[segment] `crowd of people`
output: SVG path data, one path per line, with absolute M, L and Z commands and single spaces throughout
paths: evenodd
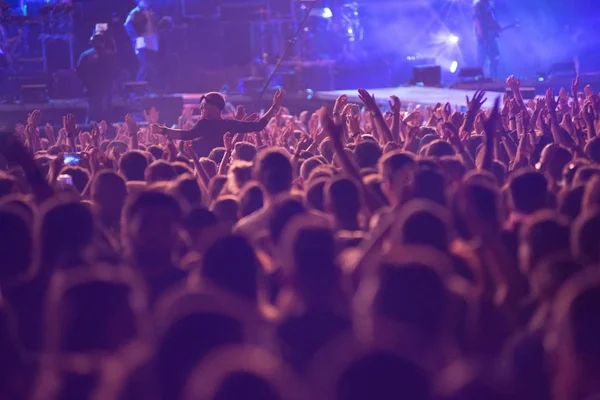
M 389 100 L 389 113 L 367 90 L 358 90 L 362 105 L 351 104 L 346 95 L 338 98 L 333 108 L 292 115 L 284 106 L 284 93 L 275 92 L 272 108 L 263 115 L 248 114 L 243 106 L 229 111 L 224 97 L 214 92 L 203 97 L 199 115 L 184 109 L 176 129 L 163 127 L 157 110 L 146 112 L 143 127 L 130 115 L 114 130 L 103 121 L 81 130 L 72 115 L 64 116 L 62 129 L 42 124 L 42 114 L 35 110 L 13 133 L 0 136 L 0 399 L 329 399 L 447 399 L 593 400 L 600 396 L 600 97 L 574 79 L 571 89 L 525 102 L 520 94 L 520 81 L 512 76 L 506 81 L 514 96 L 495 99 L 496 94 L 477 92 L 467 100 L 464 114 L 448 104 L 431 107 L 402 105 L 396 96 Z

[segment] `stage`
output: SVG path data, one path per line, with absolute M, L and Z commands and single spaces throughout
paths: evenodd
M 464 110 L 466 106 L 466 96 L 471 97 L 477 89 L 487 90 L 488 101 L 483 107 L 492 107 L 494 96 L 501 96 L 507 91 L 504 82 L 495 82 L 475 82 L 455 85 L 451 87 L 404 86 L 383 88 L 366 88 L 370 93 L 374 94 L 382 109 L 387 110 L 389 97 L 393 95 L 398 96 L 404 108 L 410 105 L 433 106 L 437 103 L 450 102 L 451 106 Z M 123 121 L 125 114 L 132 113 L 141 119 L 144 110 L 154 106 L 159 110 L 163 122 L 167 124 L 175 124 L 184 107 L 196 108 L 203 93 L 177 93 L 167 95 L 130 98 L 115 97 L 113 104 L 113 122 Z M 81 97 L 74 99 L 54 99 L 41 103 L 15 103 L 0 104 L 0 129 L 4 131 L 12 129 L 16 123 L 24 123 L 29 113 L 36 109 L 42 111 L 43 119 L 57 126 L 61 125 L 61 117 L 68 113 L 74 113 L 78 121 L 85 121 L 87 110 L 87 101 Z M 342 94 L 348 95 L 349 101 L 360 105 L 360 100 L 356 89 L 348 90 L 316 91 L 304 91 L 297 93 L 287 93 L 285 104 L 294 115 L 306 110 L 313 112 L 323 106 L 332 107 L 336 99 Z M 271 103 L 271 93 L 266 93 L 260 100 L 258 95 L 229 93 L 226 100 L 235 106 L 243 104 L 250 113 L 268 109 Z M 570 79 L 552 82 L 522 81 L 522 90 L 530 97 L 543 94 L 548 87 L 552 86 L 557 94 L 560 87 L 569 88 Z M 582 76 L 582 84 L 599 84 L 598 75 Z

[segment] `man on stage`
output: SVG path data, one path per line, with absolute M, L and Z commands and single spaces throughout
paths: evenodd
M 478 62 L 481 67 L 485 68 L 486 62 L 489 61 L 490 67 L 490 76 L 494 78 L 498 78 L 498 69 L 500 57 L 499 48 L 497 38 L 501 30 L 502 30 L 496 19 L 490 0 L 478 0 L 474 6 L 474 16 L 475 28 L 478 45 Z
M 140 65 L 139 71 L 137 77 L 137 81 L 147 81 L 151 90 L 156 90 L 160 88 L 161 84 L 159 80 L 160 61 L 159 52 L 159 26 L 162 22 L 156 13 L 151 9 L 151 0 L 138 0 L 138 6 L 131 11 L 125 23 L 125 27 L 134 44 L 135 51 L 139 61 Z
M 86 51 L 81 55 L 77 65 L 76 71 L 84 86 L 89 105 L 88 112 L 88 122 L 105 120 L 110 121 L 112 109 L 112 96 L 115 82 L 119 72 L 115 52 L 114 42 L 108 37 L 104 33 L 100 32 L 93 35 L 90 41 L 91 48 Z

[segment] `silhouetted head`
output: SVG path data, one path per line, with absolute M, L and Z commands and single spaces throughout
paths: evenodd
M 202 262 L 201 275 L 212 282 L 225 289 L 248 300 L 256 301 L 257 297 L 257 280 L 259 272 L 259 262 L 253 248 L 247 240 L 243 236 L 235 235 L 230 235 L 218 239 L 205 251 Z
M 594 265 L 600 263 L 600 210 L 596 208 L 595 209 L 587 210 L 580 214 L 578 218 L 574 222 L 571 228 L 571 247 L 574 255 L 579 261 L 585 265 Z
M 263 207 L 264 203 L 264 194 L 263 190 L 259 184 L 252 182 L 245 185 L 242 189 L 239 194 L 239 204 L 240 218 L 247 216 L 259 210 Z
M 536 171 L 524 171 L 515 173 L 511 178 L 509 182 L 509 187 L 513 208 L 518 212 L 525 214 L 532 214 L 547 207 L 548 205 L 548 183 L 544 175 Z
M 383 156 L 379 163 L 379 171 L 382 178 L 382 187 L 383 191 L 392 203 L 401 202 L 407 189 L 410 189 L 413 183 L 416 163 L 413 155 L 400 151 L 394 151 Z
M 360 400 L 375 399 L 384 400 L 401 399 L 424 400 L 430 399 L 430 381 L 426 372 L 408 360 L 389 353 L 378 352 L 364 355 L 350 363 L 346 368 L 338 380 L 336 400 Z
M 209 119 L 220 119 L 223 111 L 225 107 L 226 103 L 225 99 L 223 95 L 217 92 L 210 92 L 203 96 L 202 96 L 200 104 L 201 112 L 201 117 Z
M 521 229 L 521 234 L 519 252 L 521 268 L 525 272 L 529 273 L 539 262 L 555 253 L 566 252 L 570 252 L 569 239 L 569 231 L 567 221 L 550 211 L 544 211 L 534 215 L 525 223 Z
M 148 167 L 145 172 L 145 178 L 146 182 L 151 183 L 159 182 L 164 181 L 170 181 L 174 180 L 176 176 L 175 171 L 172 165 L 165 161 L 161 160 L 157 160 L 152 163 Z
M 123 154 L 119 160 L 119 172 L 123 174 L 128 181 L 145 181 L 145 172 L 148 165 L 148 159 L 146 155 L 142 152 L 138 150 L 134 150 Z
M 193 207 L 202 205 L 203 196 L 202 191 L 199 184 L 197 179 L 193 175 L 189 174 L 185 174 L 178 177 L 174 184 L 174 189 L 175 193 L 178 197 L 186 202 L 188 206 Z
M 3 206 L 0 210 L 0 258 L 2 261 L 0 269 L 0 286 L 3 287 L 8 284 L 15 283 L 20 278 L 24 278 L 29 271 L 32 260 L 33 247 L 31 227 L 28 221 L 30 219 L 24 211 L 14 206 Z
M 81 202 L 67 198 L 54 198 L 44 204 L 41 211 L 41 217 L 36 227 L 35 238 L 38 245 L 38 262 L 42 273 L 47 273 L 56 268 L 67 268 L 76 266 L 84 261 L 84 252 L 92 245 L 95 232 L 95 222 L 89 206 Z
M 278 194 L 288 192 L 291 188 L 293 176 L 291 163 L 288 155 L 282 151 L 277 149 L 269 149 L 260 153 L 255 164 L 254 177 L 265 189 L 269 196 L 274 196 Z
M 153 254 L 162 254 L 172 252 L 179 241 L 179 236 L 183 220 L 182 207 L 174 196 L 160 191 L 148 190 L 130 198 L 124 210 L 122 221 L 122 232 L 131 251 L 139 256 L 145 253 L 149 258 Z
M 356 147 L 354 150 L 354 155 L 357 162 L 359 168 L 375 168 L 377 165 L 379 160 L 383 153 L 379 145 L 375 142 L 367 140 L 356 145 Z
M 111 220 L 115 223 L 119 222 L 122 211 L 127 195 L 127 188 L 124 178 L 120 175 L 112 171 L 107 170 L 99 172 L 93 177 L 91 191 L 91 198 L 97 209 L 101 218 L 106 218 Z
M 234 149 L 231 155 L 231 160 L 234 161 L 238 160 L 242 161 L 253 162 L 257 154 L 257 150 L 256 146 L 251 143 L 247 142 L 239 142 L 235 144 Z
M 351 178 L 339 177 L 329 181 L 325 187 L 325 203 L 328 210 L 331 211 L 339 222 L 357 220 L 359 214 L 361 210 L 362 198 L 359 187 Z

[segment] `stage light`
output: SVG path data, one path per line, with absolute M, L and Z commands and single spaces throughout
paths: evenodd
M 329 19 L 333 17 L 333 14 L 331 9 L 327 7 L 326 7 L 322 9 L 321 17 L 327 19 Z
M 451 45 L 455 45 L 458 44 L 459 40 L 459 37 L 453 34 L 450 34 L 447 38 L 447 43 Z
M 449 69 L 451 73 L 455 73 L 457 70 L 459 65 L 457 61 L 453 61 L 451 64 Z

